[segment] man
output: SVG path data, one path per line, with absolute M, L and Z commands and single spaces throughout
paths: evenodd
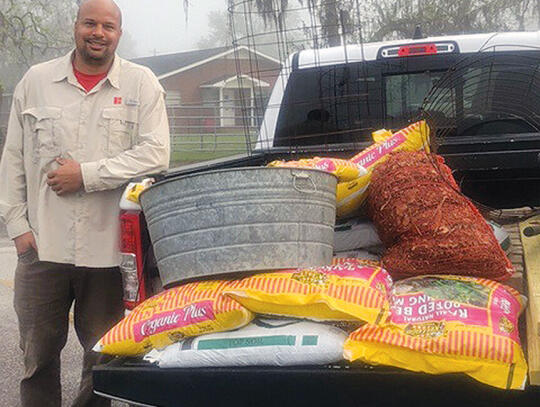
M 15 275 L 15 309 L 19 320 L 20 344 L 24 354 L 24 377 L 21 382 L 22 406 L 61 406 L 60 371 L 60 352 L 66 343 L 69 310 L 74 301 L 74 327 L 84 351 L 83 368 L 80 391 L 74 406 L 107 405 L 107 401 L 92 394 L 91 367 L 104 359 L 90 350 L 100 337 L 123 316 L 121 278 L 118 268 L 118 206 L 124 184 L 131 178 L 161 171 L 167 168 L 169 159 L 169 131 L 164 102 L 164 92 L 154 75 L 147 69 L 119 58 L 115 53 L 121 34 L 121 12 L 113 0 L 86 0 L 81 4 L 74 27 L 76 49 L 64 57 L 31 67 L 15 89 L 5 148 L 0 165 L 0 213 L 15 244 L 19 259 Z

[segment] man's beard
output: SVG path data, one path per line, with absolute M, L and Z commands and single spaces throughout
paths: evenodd
M 87 50 L 85 41 L 85 46 L 80 48 L 79 53 L 85 63 L 89 64 L 87 65 L 100 66 L 104 65 L 109 61 L 111 56 L 109 52 L 105 51 L 100 56 L 94 55 Z

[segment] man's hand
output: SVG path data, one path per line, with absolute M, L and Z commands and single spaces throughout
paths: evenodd
M 56 194 L 59 195 L 78 191 L 82 186 L 83 182 L 80 164 L 76 161 L 70 159 L 56 158 L 56 162 L 61 166 L 58 169 L 48 172 L 47 177 L 47 183 Z
M 17 254 L 19 255 L 33 248 L 37 253 L 37 246 L 33 232 L 30 231 L 18 236 L 13 239 L 16 249 Z

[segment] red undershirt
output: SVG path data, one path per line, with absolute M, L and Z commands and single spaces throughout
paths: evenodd
M 100 82 L 103 78 L 107 76 L 107 72 L 93 75 L 83 73 L 77 70 L 73 66 L 74 75 L 78 81 L 87 92 L 94 88 L 95 85 Z

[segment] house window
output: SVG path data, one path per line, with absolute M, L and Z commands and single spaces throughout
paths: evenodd
M 202 104 L 205 106 L 217 106 L 219 102 L 219 89 L 213 88 L 202 88 L 201 91 L 201 96 Z
M 167 90 L 165 98 L 165 102 L 167 107 L 179 107 L 181 103 L 181 98 L 180 91 L 174 90 Z

